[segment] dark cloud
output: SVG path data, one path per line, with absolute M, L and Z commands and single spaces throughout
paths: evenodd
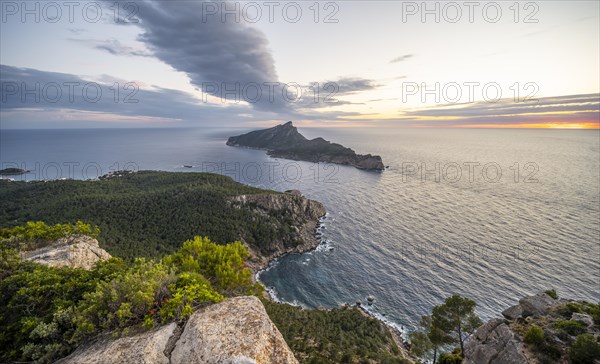
M 227 17 L 225 22 L 221 20 L 219 2 L 210 2 L 218 6 L 217 15 L 208 15 L 206 5 L 207 1 L 163 1 L 137 0 L 136 3 L 138 10 L 136 17 L 143 32 L 140 36 L 140 40 L 145 43 L 155 56 L 179 71 L 186 73 L 193 84 L 199 88 L 208 83 L 217 84 L 220 90 L 223 83 L 231 85 L 238 83 L 243 86 L 251 84 L 261 85 L 278 81 L 274 61 L 268 46 L 267 38 L 262 32 L 241 22 L 236 22 L 233 17 Z M 279 98 L 275 98 L 272 102 L 266 97 L 253 105 L 260 110 L 282 111 L 290 105 Z M 210 92 L 217 97 L 222 93 L 218 90 Z M 124 5 L 128 0 L 121 0 Z
M 405 61 L 408 59 L 412 58 L 415 55 L 411 54 L 407 54 L 395 58 L 390 61 L 390 63 L 397 63 Z
M 337 85 L 338 89 L 338 94 L 342 95 L 346 94 L 350 94 L 376 89 L 379 85 L 373 80 L 361 78 L 341 78 L 332 82 Z
M 117 55 L 135 56 L 144 57 L 150 57 L 153 55 L 146 51 L 142 50 L 138 50 L 132 47 L 122 45 L 117 39 L 113 39 L 108 41 L 100 43 L 95 45 L 94 48 L 105 51 L 109 52 L 110 54 Z
M 176 122 L 180 125 L 232 125 L 245 122 L 273 120 L 273 113 L 256 110 L 243 103 L 228 103 L 224 108 L 222 104 L 206 103 L 185 92 L 157 87 L 150 89 L 140 89 L 134 92 L 132 88 L 124 89 L 126 82 L 107 75 L 100 77 L 102 81 L 92 82 L 76 75 L 0 65 L 0 108 L 2 116 L 2 128 L 43 127 L 71 127 L 72 123 L 59 116 L 49 121 L 50 116 L 62 112 L 70 119 L 92 115 L 96 121 L 83 120 L 77 127 L 101 126 L 103 120 L 109 121 L 123 115 L 122 125 L 139 126 L 139 122 L 168 121 Z M 304 93 L 302 98 L 296 102 L 289 102 L 288 112 L 279 113 L 275 119 L 286 120 L 330 120 L 342 115 L 359 115 L 352 112 L 328 112 L 316 109 L 351 104 L 340 100 L 331 104 L 321 97 L 314 101 L 314 94 Z M 114 82 L 119 85 L 119 94 L 115 100 Z M 132 124 L 127 124 L 130 119 L 138 120 Z M 97 97 L 97 89 L 100 89 L 101 96 Z M 30 93 L 24 90 L 37 90 Z M 87 86 L 87 92 L 84 96 L 84 90 Z M 39 122 L 41 118 L 47 122 Z M 126 101 L 127 96 L 132 97 Z
M 182 91 L 160 88 L 156 88 L 152 90 L 136 89 L 137 85 L 131 84 L 127 86 L 125 82 L 118 82 L 119 90 L 117 95 L 114 89 L 114 80 L 107 83 L 98 83 L 83 79 L 75 75 L 0 65 L 0 72 L 2 76 L 0 84 L 0 103 L 2 111 L 7 111 L 31 109 L 57 110 L 64 109 L 115 114 L 119 115 L 140 117 L 159 118 L 183 121 L 200 121 L 213 115 L 231 115 L 248 111 L 248 107 L 241 105 L 231 105 L 225 112 L 224 108 L 205 103 Z

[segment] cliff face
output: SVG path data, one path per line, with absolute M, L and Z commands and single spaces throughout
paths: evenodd
M 595 309 L 593 304 L 563 299 L 554 299 L 544 292 L 539 294 L 521 299 L 518 304 L 509 308 L 502 312 L 504 319 L 493 319 L 480 327 L 476 331 L 465 345 L 465 364 L 521 364 L 554 363 L 569 363 L 568 355 L 570 347 L 575 340 L 575 336 L 585 333 L 598 337 L 600 330 L 599 322 L 595 322 L 588 313 Z M 533 326 L 540 328 L 543 333 L 542 342 L 535 345 L 525 343 L 524 337 L 526 332 Z M 568 322 L 568 329 L 562 328 L 563 322 Z M 578 331 L 571 331 L 575 326 Z
M 53 267 L 65 267 L 91 269 L 97 261 L 110 259 L 111 255 L 101 248 L 97 240 L 87 236 L 72 236 L 67 238 L 61 238 L 54 243 L 45 247 L 31 251 L 26 251 L 21 253 L 22 259 L 31 261 Z
M 196 312 L 188 320 L 182 330 L 174 323 L 160 328 L 154 331 L 115 340 L 105 339 L 79 349 L 69 356 L 57 362 L 57 364 L 100 364 L 109 363 L 132 364 L 196 364 L 251 363 L 294 364 L 298 363 L 279 331 L 269 318 L 261 302 L 255 297 L 236 297 Z
M 241 146 L 267 150 L 270 156 L 287 159 L 307 161 L 316 163 L 320 162 L 346 165 L 350 165 L 360 169 L 371 170 L 383 170 L 384 166 L 380 156 L 366 155 L 361 155 L 357 154 L 351 149 L 335 143 L 332 143 L 322 138 L 317 138 L 310 140 L 301 135 L 293 125 L 291 121 L 287 123 L 268 129 L 254 131 L 246 134 L 230 137 L 226 144 L 232 146 Z
M 326 212 L 324 206 L 319 202 L 305 198 L 297 191 L 291 191 L 281 194 L 264 194 L 244 195 L 234 196 L 230 200 L 234 207 L 240 207 L 244 206 L 252 208 L 259 213 L 266 214 L 273 213 L 282 214 L 288 217 L 292 223 L 292 230 L 289 238 L 297 243 L 291 247 L 288 241 L 278 240 L 274 241 L 269 245 L 267 254 L 264 251 L 258 252 L 251 247 L 248 247 L 251 254 L 248 264 L 255 271 L 266 268 L 269 262 L 274 259 L 288 253 L 300 253 L 308 251 L 315 248 L 321 241 L 314 235 L 320 219 Z

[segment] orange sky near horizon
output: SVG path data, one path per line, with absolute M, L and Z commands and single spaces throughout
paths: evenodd
M 503 129 L 595 129 L 600 130 L 600 123 L 598 122 L 568 123 L 570 122 L 549 122 L 547 123 L 534 123 L 512 124 L 465 124 L 451 126 L 449 127 L 458 128 L 487 128 L 494 129 L 492 128 Z

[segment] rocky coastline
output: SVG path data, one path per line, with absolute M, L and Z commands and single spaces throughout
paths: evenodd
M 230 203 L 237 208 L 248 207 L 260 214 L 268 214 L 272 213 L 283 214 L 292 222 L 290 237 L 293 243 L 287 242 L 280 239 L 271 242 L 267 251 L 259 251 L 250 245 L 246 244 L 250 253 L 250 257 L 247 263 L 248 267 L 253 270 L 255 275 L 260 271 L 267 268 L 273 261 L 287 254 L 308 252 L 316 248 L 322 242 L 316 233 L 320 221 L 326 214 L 325 207 L 320 202 L 305 198 L 298 190 L 292 190 L 283 193 L 263 194 L 241 195 L 230 198 Z

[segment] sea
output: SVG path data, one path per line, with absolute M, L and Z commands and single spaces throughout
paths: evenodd
M 517 303 L 519 298 L 553 288 L 563 297 L 600 302 L 600 130 L 356 128 L 298 128 L 308 138 L 320 136 L 352 148 L 359 153 L 381 155 L 387 168 L 381 172 L 365 171 L 351 167 L 269 158 L 264 151 L 225 146 L 227 138 L 256 128 L 232 128 L 0 130 L 0 168 L 12 167 L 30 170 L 27 174 L 11 177 L 16 180 L 95 179 L 104 174 L 122 169 L 221 173 L 249 185 L 280 191 L 295 189 L 325 205 L 327 213 L 318 231 L 323 243 L 314 251 L 284 256 L 258 275 L 274 299 L 307 308 L 329 308 L 359 302 L 374 316 L 401 330 L 413 330 L 421 317 L 451 294 L 459 294 L 476 301 L 478 314 L 485 319 L 499 316 L 502 310 Z M 366 304 L 368 296 L 374 296 L 373 305 Z

